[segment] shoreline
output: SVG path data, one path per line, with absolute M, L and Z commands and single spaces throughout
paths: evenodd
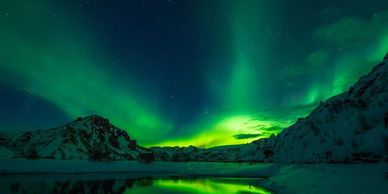
M 12 179 L 17 180 L 21 177 L 29 177 L 33 179 L 39 176 L 43 177 L 82 178 L 104 179 L 108 177 L 113 178 L 143 178 L 148 177 L 153 178 L 175 176 L 188 176 L 211 177 L 258 178 L 263 187 L 277 193 L 368 193 L 388 193 L 388 163 L 360 164 L 299 164 L 247 163 L 191 162 L 183 163 L 161 162 L 156 162 L 149 164 L 138 163 L 137 161 L 125 161 L 108 163 L 94 162 L 82 160 L 24 160 L 14 159 L 12 160 L 0 160 L 0 180 Z

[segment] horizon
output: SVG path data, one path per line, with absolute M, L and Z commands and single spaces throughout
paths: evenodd
M 0 2 L 0 38 L 4 40 L 0 46 L 0 132 L 15 133 L 28 130 L 58 127 L 72 121 L 78 117 L 95 114 L 109 119 L 112 124 L 124 130 L 142 146 L 185 146 L 210 147 L 248 143 L 260 138 L 266 138 L 293 124 L 298 118 L 306 116 L 322 101 L 345 91 L 363 75 L 367 73 L 384 58 L 388 49 L 388 2 L 381 0 L 344 2 L 337 0 L 314 2 L 303 0 L 299 2 L 243 1 L 179 1 L 167 0 L 163 1 L 107 1 L 81 2 L 77 1 L 55 2 L 38 1 L 30 2 Z

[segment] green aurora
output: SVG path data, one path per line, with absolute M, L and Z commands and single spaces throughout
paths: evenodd
M 126 130 L 142 145 L 170 145 L 210 147 L 220 145 L 245 143 L 277 133 L 311 111 L 319 102 L 344 91 L 362 75 L 369 71 L 388 52 L 388 3 L 383 1 L 359 2 L 349 5 L 333 1 L 317 4 L 307 1 L 305 7 L 289 3 L 279 5 L 273 2 L 261 0 L 225 1 L 150 2 L 146 6 L 140 2 L 113 2 L 81 4 L 72 1 L 60 3 L 52 1 L 0 1 L 0 88 L 3 100 L 1 115 L 13 115 L 11 119 L 0 119 L 0 127 L 3 131 L 47 127 L 44 123 L 31 125 L 29 121 L 42 116 L 30 110 L 23 114 L 30 114 L 31 119 L 21 119 L 13 116 L 20 114 L 13 109 L 23 103 L 7 103 L 7 93 L 16 92 L 22 100 L 27 96 L 32 96 L 54 107 L 65 116 L 59 116 L 63 122 L 85 115 L 98 114 L 110 119 L 115 125 Z M 186 49 L 175 46 L 170 42 L 190 44 Z M 336 11 L 331 5 L 336 3 L 342 5 Z M 166 46 L 163 51 L 155 44 L 161 44 Z M 134 9 L 143 6 L 144 12 Z M 48 114 L 59 114 L 47 110 Z M 170 13 L 172 6 L 176 12 Z

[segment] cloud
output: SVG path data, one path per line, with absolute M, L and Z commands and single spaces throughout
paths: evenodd
M 319 27 L 315 33 L 315 35 L 317 38 L 326 42 L 338 45 L 352 45 L 356 43 L 361 43 L 366 42 L 372 39 L 378 39 L 387 34 L 388 30 L 388 24 L 387 26 L 388 16 L 388 10 L 374 14 L 371 18 L 349 17 L 343 18 L 335 22 L 325 26 Z
M 256 138 L 262 136 L 262 134 L 260 133 L 256 134 L 237 134 L 233 136 L 234 138 L 239 139 L 247 139 Z
M 355 17 L 347 17 L 341 18 L 327 25 L 321 26 L 316 29 L 313 35 L 314 38 L 326 44 L 320 44 L 319 47 L 309 53 L 306 53 L 306 57 L 298 63 L 287 65 L 283 67 L 281 73 L 283 77 L 287 79 L 305 75 L 314 75 L 318 74 L 327 67 L 328 63 L 334 58 L 336 58 L 335 54 L 339 52 L 338 50 L 334 50 L 333 54 L 333 48 L 337 49 L 343 47 L 352 48 L 369 48 L 373 43 L 380 42 L 388 35 L 388 27 L 387 23 L 388 19 L 388 10 L 386 10 L 375 14 L 369 18 Z M 376 55 L 381 55 L 380 52 Z M 369 49 L 373 51 L 373 48 Z
M 244 133 L 233 135 L 234 138 L 239 140 L 244 139 L 249 139 L 256 138 L 256 139 L 260 138 L 264 138 L 268 137 L 273 134 L 277 134 L 282 131 L 281 130 L 286 128 L 278 125 L 265 126 L 263 125 L 261 126 L 256 126 L 256 130 L 261 131 L 258 133 Z
M 285 127 L 282 127 L 278 125 L 273 125 L 275 126 L 260 128 L 260 130 L 261 130 L 269 132 L 273 132 L 280 131 Z

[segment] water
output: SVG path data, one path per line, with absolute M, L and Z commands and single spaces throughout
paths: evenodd
M 200 177 L 174 177 L 152 178 L 114 178 L 98 179 L 101 175 L 96 175 L 85 177 L 80 176 L 68 177 L 59 177 L 51 174 L 47 176 L 23 176 L 1 177 L 0 182 L 0 193 L 5 194 L 45 194 L 54 193 L 63 194 L 67 193 L 112 194 L 266 194 L 271 192 L 259 186 L 260 179 L 254 178 L 222 178 Z

